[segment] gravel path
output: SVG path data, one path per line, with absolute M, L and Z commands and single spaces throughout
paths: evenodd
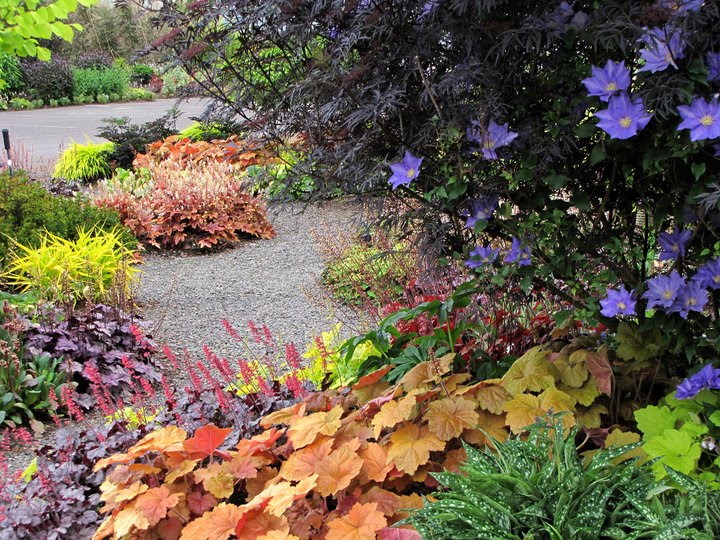
M 274 239 L 246 241 L 234 249 L 209 255 L 177 254 L 150 254 L 145 256 L 137 299 L 144 305 L 144 317 L 154 322 L 153 337 L 160 344 L 166 344 L 177 354 L 186 348 L 194 359 L 201 359 L 205 343 L 218 355 L 233 359 L 247 352 L 226 333 L 221 321 L 225 318 L 243 334 L 247 334 L 247 321 L 252 320 L 259 326 L 266 325 L 281 342 L 293 341 L 301 352 L 306 343 L 322 330 L 327 331 L 334 322 L 323 304 L 318 285 L 322 263 L 313 231 L 355 229 L 359 225 L 362 213 L 357 203 L 337 200 L 308 206 L 290 205 L 269 213 L 277 234 Z
M 252 319 L 257 325 L 267 325 L 280 342 L 294 341 L 300 350 L 320 331 L 327 331 L 336 321 L 323 306 L 323 297 L 318 286 L 322 262 L 313 232 L 355 230 L 360 226 L 363 213 L 356 202 L 335 200 L 326 203 L 303 206 L 295 204 L 268 213 L 278 235 L 273 240 L 246 240 L 233 249 L 211 254 L 198 255 L 185 253 L 145 255 L 137 298 L 143 306 L 144 318 L 153 322 L 153 338 L 160 345 L 167 344 L 176 354 L 186 349 L 196 361 L 203 357 L 203 345 L 207 344 L 216 354 L 235 360 L 240 355 L 247 357 L 246 350 L 226 333 L 221 321 L 226 318 L 243 334 L 247 334 L 247 320 Z M 6 454 L 10 472 L 24 469 L 33 457 L 32 448 L 18 445 Z M 36 438 L 36 446 L 54 441 L 55 426 L 47 425 L 47 431 Z M 186 373 L 168 373 L 171 380 L 179 388 L 187 382 Z M 104 420 L 98 412 L 83 423 L 89 430 L 94 423 Z

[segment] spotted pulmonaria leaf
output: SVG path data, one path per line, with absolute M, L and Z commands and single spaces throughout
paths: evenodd
M 232 428 L 219 428 L 213 424 L 209 424 L 198 429 L 195 433 L 194 437 L 183 442 L 183 446 L 187 454 L 190 459 L 203 459 L 218 454 L 222 452 L 218 450 L 232 430 Z
M 288 431 L 288 438 L 296 449 L 302 448 L 312 443 L 318 435 L 324 435 L 331 436 L 335 434 L 341 426 L 341 419 L 343 412 L 342 406 L 336 406 L 331 411 L 313 413 L 294 422 Z
M 474 403 L 461 397 L 451 397 L 431 402 L 425 417 L 427 419 L 429 430 L 442 441 L 447 441 L 453 438 L 460 436 L 464 430 L 477 427 L 479 417 L 476 411 Z
M 328 523 L 328 532 L 325 540 L 375 540 L 377 536 L 376 533 L 387 526 L 387 521 L 383 513 L 378 510 L 376 503 L 370 503 L 364 504 L 356 503 L 345 516 L 333 520 Z
M 390 438 L 391 444 L 388 454 L 388 458 L 396 465 L 397 469 L 405 472 L 411 475 L 415 473 L 420 466 L 428 462 L 430 452 L 444 449 L 445 443 L 429 431 L 426 427 L 421 427 L 413 424 L 409 424 L 400 428 L 393 433 Z
M 510 394 L 514 396 L 522 393 L 526 391 L 540 392 L 550 387 L 554 386 L 558 374 L 556 369 L 548 359 L 548 353 L 540 347 L 535 347 L 527 352 L 520 358 L 514 362 L 510 368 L 502 378 L 502 384 Z

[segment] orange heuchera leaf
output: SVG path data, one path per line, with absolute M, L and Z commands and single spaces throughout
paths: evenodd
M 169 472 L 165 479 L 165 483 L 173 483 L 177 479 L 182 477 L 194 470 L 199 460 L 184 460 L 178 467 Z
M 352 386 L 352 389 L 355 390 L 369 386 L 373 385 L 379 381 L 382 377 L 392 369 L 393 365 L 387 365 L 374 371 L 369 374 L 364 376 L 359 379 L 357 383 Z
M 472 386 L 459 394 L 465 395 L 474 395 L 476 401 L 481 408 L 494 414 L 501 414 L 504 410 L 505 402 L 512 396 L 501 386 L 488 384 L 484 381 Z
M 438 451 L 444 449 L 445 443 L 433 434 L 425 427 L 421 428 L 413 424 L 409 424 L 400 428 L 392 434 L 390 438 L 391 444 L 388 454 L 389 459 L 395 464 L 398 470 L 403 471 L 411 475 L 415 473 L 419 466 L 428 462 L 430 451 Z
M 101 500 L 107 503 L 107 509 L 112 509 L 122 502 L 132 500 L 149 489 L 149 486 L 139 481 L 137 481 L 128 486 L 118 486 L 106 480 L 101 486 Z
M 459 389 L 458 387 L 463 383 L 470 379 L 471 375 L 468 373 L 458 373 L 450 375 L 443 380 L 443 384 L 445 388 L 448 392 L 452 393 Z
M 171 516 L 159 522 L 155 529 L 155 531 L 161 540 L 178 540 L 182 533 L 183 523 L 181 519 L 176 516 Z
M 361 453 L 363 462 L 361 472 L 361 477 L 364 483 L 374 481 L 379 483 L 384 481 L 388 473 L 394 467 L 393 463 L 389 462 L 386 448 L 377 443 L 369 443 L 365 449 Z
M 514 433 L 520 433 L 528 426 L 534 423 L 537 418 L 543 416 L 546 412 L 541 407 L 539 397 L 529 394 L 519 394 L 505 404 L 505 409 L 507 412 L 506 423 Z
M 297 536 L 290 534 L 289 527 L 288 528 L 280 530 L 279 529 L 273 530 L 257 538 L 257 540 L 301 540 Z
M 109 536 L 113 535 L 114 529 L 114 520 L 112 515 L 104 520 L 95 532 L 91 540 L 103 540 Z
M 505 415 L 495 415 L 481 410 L 479 413 L 479 419 L 478 421 L 479 429 L 465 431 L 461 437 L 467 442 L 478 446 L 485 445 L 495 446 L 491 440 L 496 440 L 502 442 L 506 440 L 509 434 L 506 425 L 506 420 Z
M 443 462 L 443 469 L 449 472 L 456 473 L 460 472 L 460 466 L 465 462 L 467 458 L 467 454 L 464 448 L 460 448 L 450 451 L 445 454 L 445 459 Z
M 479 416 L 475 410 L 475 403 L 460 397 L 452 397 L 434 401 L 428 405 L 428 411 L 425 416 L 428 422 L 428 426 L 431 432 L 437 436 L 441 441 L 447 441 L 453 438 L 460 436 L 465 429 L 473 428 L 477 426 Z
M 256 461 L 254 458 L 238 454 L 233 456 L 232 460 L 223 463 L 223 469 L 229 473 L 234 479 L 239 480 L 257 477 L 257 472 Z
M 337 432 L 341 425 L 341 419 L 343 412 L 342 406 L 339 405 L 327 412 L 318 412 L 302 418 L 294 422 L 288 431 L 288 438 L 296 449 L 306 446 L 314 441 L 319 434 L 331 436 Z
M 218 449 L 232 431 L 232 428 L 219 428 L 213 424 L 209 424 L 198 429 L 193 437 L 184 441 L 183 446 L 187 453 L 190 459 L 201 459 L 215 455 L 220 453 Z
M 146 530 L 150 526 L 149 522 L 140 510 L 135 507 L 135 500 L 117 513 L 114 517 L 114 538 L 120 538 L 126 535 L 134 529 L 137 530 Z
M 375 384 L 352 390 L 353 397 L 357 400 L 357 404 L 362 405 L 367 403 L 374 398 L 380 397 L 386 394 L 390 388 L 390 384 L 385 381 L 380 381 Z
M 162 428 L 154 432 L 149 434 L 128 450 L 128 455 L 132 457 L 139 457 L 150 451 L 154 451 L 163 452 L 177 446 L 187 438 L 187 432 L 180 428 L 171 425 Z
M 377 504 L 377 509 L 382 512 L 385 516 L 390 517 L 395 515 L 397 509 L 402 508 L 402 500 L 400 496 L 390 491 L 381 488 L 377 486 L 373 486 L 370 490 L 362 494 L 357 502 L 364 503 L 373 502 Z
M 405 374 L 399 382 L 405 389 L 406 391 L 410 391 L 416 388 L 421 387 L 427 383 L 435 383 L 439 381 L 441 377 L 450 370 L 455 355 L 451 353 L 444 356 L 434 361 L 423 362 L 417 365 Z
M 180 540 L 228 540 L 235 530 L 236 526 L 244 512 L 237 506 L 232 504 L 221 503 L 210 512 L 207 512 L 200 517 L 189 523 L 183 530 Z
M 416 403 L 415 396 L 422 392 L 418 390 L 413 390 L 398 401 L 390 401 L 382 405 L 381 409 L 374 417 L 372 421 L 373 434 L 376 439 L 379 438 L 383 428 L 388 427 L 392 427 L 401 422 L 410 419 Z
M 150 489 L 137 498 L 135 506 L 149 522 L 150 526 L 154 526 L 162 519 L 166 517 L 168 509 L 175 507 L 184 495 L 180 493 L 171 494 L 166 486 Z
M 262 508 L 255 508 L 246 511 L 242 516 L 237 525 L 235 531 L 238 540 L 256 540 L 269 532 L 287 527 L 287 520 L 283 517 L 278 517 L 270 515 L 264 512 Z
M 333 443 L 333 439 L 323 437 L 318 439 L 303 449 L 293 452 L 281 468 L 280 475 L 287 480 L 298 481 L 308 477 L 314 473 L 316 465 L 325 458 L 329 456 L 332 450 Z
M 283 432 L 275 428 L 272 428 L 250 439 L 243 439 L 239 441 L 236 447 L 240 454 L 250 456 L 265 451 L 274 446 L 277 440 L 282 436 Z
M 326 536 L 326 540 L 375 540 L 377 531 L 387 526 L 387 521 L 383 513 L 378 510 L 376 503 L 370 503 L 364 504 L 356 503 L 345 516 L 333 520 L 327 523 L 328 531 Z
M 612 387 L 613 375 L 612 368 L 608 359 L 607 348 L 603 346 L 599 348 L 597 352 L 591 352 L 587 355 L 586 360 L 587 368 L 596 380 L 597 388 L 603 393 L 610 396 L 612 392 Z
M 301 481 L 295 486 L 288 482 L 281 482 L 271 485 L 256 496 L 250 502 L 243 506 L 244 509 L 260 508 L 267 509 L 268 513 L 279 517 L 291 506 L 294 501 L 305 497 L 309 491 L 316 487 L 318 477 L 317 473 Z
M 360 443 L 357 439 L 355 441 L 346 444 L 334 451 L 327 457 L 318 462 L 315 466 L 315 471 L 318 475 L 316 489 L 321 495 L 326 496 L 333 495 L 339 491 L 347 488 L 350 484 L 358 475 L 363 465 L 363 461 L 356 453 Z

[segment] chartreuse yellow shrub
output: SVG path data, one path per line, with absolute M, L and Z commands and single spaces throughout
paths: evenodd
M 14 242 L 15 252 L 2 276 L 8 284 L 22 292 L 34 292 L 38 297 L 52 302 L 73 303 L 80 299 L 99 301 L 107 300 L 110 292 L 117 292 L 117 286 L 127 293 L 138 271 L 131 265 L 135 253 L 123 244 L 119 228 L 106 231 L 94 229 L 87 230 L 80 228 L 76 240 L 68 240 L 49 233 L 43 236 L 37 249 Z
M 74 143 L 62 153 L 56 165 L 53 173 L 53 177 L 83 182 L 92 182 L 98 179 L 110 177 L 112 172 L 108 157 L 115 145 L 111 142 L 96 144 L 89 141 L 85 144 Z

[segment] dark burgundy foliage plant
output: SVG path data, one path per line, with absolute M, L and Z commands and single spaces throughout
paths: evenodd
M 78 403 L 88 409 L 94 402 L 92 391 L 92 372 L 96 371 L 111 393 L 119 397 L 128 398 L 133 375 L 123 364 L 123 357 L 132 364 L 135 374 L 152 384 L 160 381 L 160 363 L 153 357 L 154 345 L 147 337 L 137 338 L 139 320 L 116 308 L 105 305 L 96 305 L 83 311 L 76 311 L 64 320 L 58 320 L 60 313 L 56 312 L 40 323 L 30 323 L 25 336 L 27 354 L 49 353 L 53 358 L 62 358 L 67 369 L 78 384 L 76 391 Z

